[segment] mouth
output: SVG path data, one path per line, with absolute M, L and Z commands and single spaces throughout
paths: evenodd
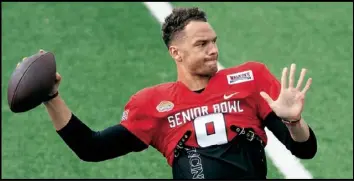
M 211 60 L 213 61 L 208 61 L 207 64 L 217 65 L 217 60 Z
M 205 63 L 208 65 L 213 65 L 213 66 L 217 65 L 217 59 L 209 59 L 208 61 L 207 59 Z
M 217 62 L 217 58 L 209 58 L 205 59 L 206 61 L 207 62 Z

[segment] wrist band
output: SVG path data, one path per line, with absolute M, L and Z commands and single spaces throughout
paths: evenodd
M 43 102 L 47 102 L 54 98 L 58 96 L 59 92 L 57 91 L 55 94 L 51 95 L 46 98 L 45 99 Z
M 299 123 L 302 118 L 300 115 L 300 118 L 298 120 L 292 121 L 286 119 L 282 119 L 282 121 L 286 124 L 293 125 Z

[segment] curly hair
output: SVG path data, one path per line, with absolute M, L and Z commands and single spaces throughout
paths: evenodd
M 165 21 L 162 26 L 162 38 L 167 48 L 169 47 L 172 40 L 175 39 L 177 34 L 182 31 L 187 24 L 191 21 L 200 21 L 207 22 L 206 13 L 198 8 L 197 7 L 194 7 L 190 8 L 175 8 L 169 16 L 165 18 Z

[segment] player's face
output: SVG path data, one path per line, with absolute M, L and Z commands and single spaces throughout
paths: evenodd
M 197 21 L 192 21 L 185 27 L 184 32 L 184 37 L 182 38 L 178 48 L 181 56 L 182 64 L 191 74 L 203 76 L 210 76 L 216 73 L 217 71 L 218 49 L 216 43 L 216 39 L 217 37 L 215 32 L 209 23 L 205 22 Z

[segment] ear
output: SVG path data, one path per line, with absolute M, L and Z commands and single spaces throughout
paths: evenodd
M 175 46 L 170 46 L 169 48 L 169 52 L 173 59 L 174 59 L 179 62 L 182 61 L 181 54 L 180 50 Z

